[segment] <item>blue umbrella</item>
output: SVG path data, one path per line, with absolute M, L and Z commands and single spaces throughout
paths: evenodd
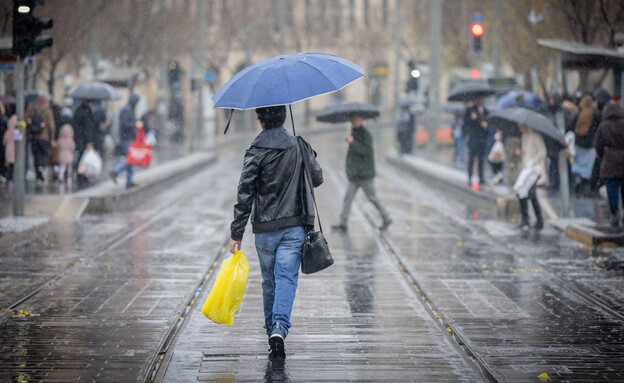
M 514 107 L 522 107 L 535 110 L 539 106 L 545 102 L 536 94 L 528 91 L 522 90 L 513 90 L 504 94 L 495 101 L 495 107 L 503 109 Z M 524 102 L 520 99 L 524 95 Z
M 261 61 L 244 69 L 235 75 L 217 91 L 214 97 L 214 108 L 227 108 L 244 110 L 262 107 L 291 104 L 314 96 L 339 90 L 364 75 L 361 67 L 349 61 L 333 55 L 318 53 L 296 53 L 288 55 L 282 55 Z

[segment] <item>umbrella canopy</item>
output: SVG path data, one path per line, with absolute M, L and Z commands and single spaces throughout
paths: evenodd
M 365 119 L 376 118 L 380 113 L 378 107 L 370 103 L 350 102 L 341 102 L 341 103 L 329 105 L 318 113 L 316 119 L 321 122 L 339 123 L 344 122 L 349 120 L 351 114 L 356 114 Z
M 116 100 L 121 98 L 121 97 L 114 87 L 104 82 L 93 81 L 73 86 L 69 91 L 67 95 L 75 99 L 92 100 Z
M 214 107 L 245 110 L 261 107 L 291 104 L 314 96 L 339 90 L 364 75 L 361 67 L 349 61 L 333 55 L 318 53 L 296 53 L 288 55 L 282 55 L 261 61 L 244 69 L 235 75 L 217 91 L 214 97 Z
M 449 92 L 448 101 L 454 102 L 458 102 L 469 101 L 479 96 L 487 96 L 491 95 L 495 93 L 494 89 L 488 84 L 484 82 L 464 82 L 458 84 Z
M 486 118 L 487 122 L 496 128 L 504 131 L 508 134 L 517 135 L 518 125 L 523 124 L 541 133 L 545 140 L 548 147 L 555 147 L 559 149 L 565 148 L 566 144 L 563 135 L 548 118 L 534 111 L 524 108 L 514 107 L 516 108 L 501 109 L 492 111 Z
M 450 104 L 443 107 L 441 111 L 452 114 L 464 114 L 467 108 L 462 105 L 456 104 Z
M 513 90 L 504 94 L 497 99 L 495 103 L 495 107 L 503 109 L 507 108 L 516 107 L 522 107 L 529 108 L 535 110 L 540 105 L 545 102 L 535 93 L 523 90 Z M 524 98 L 524 101 L 521 99 Z

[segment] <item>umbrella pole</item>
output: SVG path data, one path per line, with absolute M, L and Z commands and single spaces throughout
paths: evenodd
M 289 103 L 289 108 L 291 120 L 292 127 L 293 131 L 293 135 L 296 136 L 294 121 L 292 110 L 292 108 L 290 104 Z

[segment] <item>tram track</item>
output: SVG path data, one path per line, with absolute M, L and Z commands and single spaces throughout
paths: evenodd
M 147 383 L 151 383 L 157 381 L 162 381 L 167 366 L 173 354 L 168 352 L 171 345 L 175 344 L 176 337 L 187 321 L 189 317 L 189 313 L 197 306 L 198 301 L 197 299 L 205 288 L 208 287 L 215 270 L 217 270 L 220 262 L 225 254 L 229 251 L 229 239 L 226 239 L 218 251 L 216 256 L 211 261 L 203 276 L 194 289 L 185 300 L 178 316 L 173 321 L 169 327 L 157 350 L 150 359 L 149 370 L 142 382 Z
M 411 272 L 408 262 L 403 257 L 398 247 L 387 234 L 379 231 L 376 227 L 378 219 L 373 207 L 364 201 L 363 197 L 357 197 L 354 201 L 370 226 L 376 234 L 375 238 L 379 243 L 381 248 L 396 261 L 404 276 L 411 285 L 431 315 L 438 323 L 442 332 L 453 340 L 456 345 L 476 366 L 490 383 L 498 381 L 494 373 L 469 344 L 467 337 L 439 310 L 435 299 L 422 288 L 417 276 Z M 549 279 L 558 285 L 567 293 L 579 298 L 595 309 L 601 310 L 618 321 L 624 323 L 624 315 L 611 307 L 609 303 L 597 297 L 591 293 L 579 287 L 573 282 L 559 275 L 542 262 L 538 262 L 540 270 L 545 274 L 545 278 Z M 492 235 L 482 225 L 475 225 L 461 216 L 456 212 L 444 207 L 443 204 L 430 203 L 429 206 L 444 217 L 456 223 L 459 228 L 487 238 L 495 243 L 507 253 L 518 259 L 522 258 L 522 254 L 510 243 Z M 436 198 L 430 191 L 422 192 L 422 185 L 416 185 L 414 180 L 404 177 L 401 182 L 394 183 L 409 193 L 419 189 L 419 196 L 431 200 Z M 341 186 L 347 181 L 335 162 L 331 162 L 331 169 L 334 176 L 341 178 Z M 384 174 L 389 179 L 393 179 L 392 175 Z
M 91 252 L 92 255 L 85 257 L 85 263 L 73 262 L 65 269 L 45 281 L 38 284 L 6 306 L 4 311 L 0 313 L 0 324 L 12 315 L 14 310 L 18 310 L 20 306 L 37 296 L 44 291 L 65 278 L 68 275 L 80 264 L 89 263 L 93 262 L 103 255 L 119 246 L 130 239 L 163 216 L 175 208 L 176 204 L 188 196 L 182 194 L 180 195 L 173 195 L 153 210 L 140 220 L 110 236 L 94 249 Z
M 425 308 L 444 336 L 448 337 L 457 348 L 475 367 L 482 375 L 485 380 L 492 383 L 498 382 L 493 373 L 478 355 L 471 348 L 464 339 L 460 332 L 450 323 L 446 319 L 436 307 L 435 303 L 429 296 L 421 286 L 416 277 L 410 270 L 407 264 L 401 256 L 396 247 L 384 232 L 381 232 L 376 226 L 375 213 L 370 205 L 363 202 L 362 198 L 356 197 L 354 202 L 364 217 L 369 226 L 370 230 L 375 233 L 374 238 L 382 252 L 386 253 L 397 265 L 402 275 L 414 291 L 420 302 Z M 345 177 L 339 175 L 340 171 L 334 162 L 331 162 L 331 176 L 335 178 L 342 187 L 346 181 Z
M 545 264 L 538 261 L 540 268 L 547 274 L 549 278 L 555 281 L 563 288 L 569 292 L 581 298 L 587 302 L 598 307 L 619 321 L 624 322 L 624 315 L 611 307 L 609 303 L 597 297 L 590 292 L 578 287 L 572 282 L 559 275 Z M 485 236 L 504 248 L 506 252 L 511 254 L 518 259 L 523 257 L 518 250 L 510 243 L 490 234 L 485 228 L 480 225 L 473 225 L 467 220 L 453 212 L 446 210 L 435 204 L 431 204 L 432 208 L 437 210 L 441 214 L 447 218 L 452 220 L 467 231 L 472 232 L 476 231 L 481 235 Z M 406 190 L 415 190 L 415 184 L 407 185 L 403 184 L 398 185 Z M 429 198 L 433 198 L 433 196 L 426 195 Z M 414 181 L 410 180 L 410 183 Z

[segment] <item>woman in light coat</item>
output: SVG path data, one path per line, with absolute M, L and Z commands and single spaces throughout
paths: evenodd
M 523 169 L 529 166 L 534 166 L 538 172 L 538 180 L 546 177 L 546 163 L 547 153 L 545 144 L 541 134 L 530 128 L 525 125 L 519 125 L 519 129 L 522 134 L 521 140 L 523 144 L 517 154 L 522 156 L 522 167 Z M 521 210 L 522 218 L 519 228 L 525 230 L 529 230 L 528 201 L 531 200 L 537 221 L 533 228 L 540 231 L 543 227 L 543 219 L 540 205 L 536 193 L 537 180 L 530 188 L 528 192 L 528 196 L 524 198 L 519 198 Z

